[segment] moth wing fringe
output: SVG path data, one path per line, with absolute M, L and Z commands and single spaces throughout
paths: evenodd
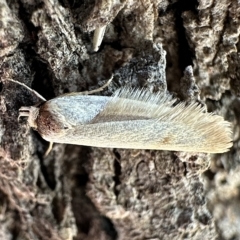
M 129 118 L 142 119 L 140 118 L 154 119 L 159 122 L 163 121 L 172 122 L 172 124 L 181 124 L 193 129 L 198 133 L 205 136 L 207 144 L 211 144 L 215 152 L 223 152 L 228 150 L 232 145 L 232 137 L 231 124 L 223 119 L 223 117 L 211 113 L 205 112 L 205 108 L 197 103 L 191 103 L 187 105 L 183 102 L 173 105 L 177 101 L 169 95 L 165 93 L 159 93 L 155 94 L 143 89 L 139 89 L 123 88 L 116 91 L 112 98 L 100 114 L 102 116 L 106 115 L 117 116 L 121 122 L 121 117 L 128 115 Z
M 169 120 L 178 122 L 182 121 L 190 125 L 194 124 L 198 124 L 205 121 L 210 122 L 225 122 L 221 116 L 215 115 L 212 113 L 204 113 L 205 109 L 204 107 L 197 103 L 191 103 L 187 105 L 183 102 L 179 103 L 174 106 L 173 105 L 177 100 L 172 98 L 168 93 L 160 92 L 155 94 L 148 91 L 144 89 L 139 89 L 123 88 L 116 91 L 113 96 L 113 99 L 109 101 L 108 105 L 106 106 L 106 110 L 107 111 L 103 110 L 103 114 L 109 111 L 117 113 L 121 113 L 118 115 L 123 115 L 132 111 L 132 116 L 134 113 L 143 115 L 151 119 L 155 118 L 156 120 L 165 121 Z M 138 106 L 134 106 L 135 103 Z

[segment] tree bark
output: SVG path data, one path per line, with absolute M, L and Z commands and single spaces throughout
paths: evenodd
M 0 0 L 0 60 L 1 64 L 0 107 L 1 116 L 0 123 L 0 162 L 0 239 L 42 239 L 46 240 L 69 239 L 139 240 L 148 239 L 240 239 L 239 221 L 240 217 L 239 205 L 240 183 L 239 150 L 240 92 L 239 63 L 240 3 L 236 0 L 209 1 L 177 0 L 143 0 L 139 1 L 125 0 L 86 0 L 82 1 L 62 0 Z M 26 88 L 9 80 L 12 79 L 25 84 L 39 93 L 49 100 L 64 93 L 95 89 L 104 84 L 114 74 L 113 82 L 100 95 L 109 95 L 122 86 L 147 88 L 152 92 L 167 91 L 181 101 L 198 102 L 232 123 L 233 129 L 234 145 L 229 152 L 216 155 L 178 152 L 116 149 L 104 149 L 70 145 L 55 144 L 48 157 L 43 157 L 48 145 L 37 132 L 31 129 L 24 118 L 18 119 L 18 109 L 23 106 L 32 106 L 41 102 L 39 98 Z M 98 51 L 94 53 L 92 43 L 93 31 L 97 28 L 107 26 L 103 41 Z

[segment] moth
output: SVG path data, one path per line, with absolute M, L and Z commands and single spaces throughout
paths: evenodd
M 169 150 L 178 151 L 214 153 L 222 153 L 228 151 L 232 144 L 232 139 L 231 124 L 225 120 L 220 116 L 205 112 L 203 108 L 195 102 L 188 105 L 184 102 L 176 104 L 176 100 L 165 93 L 159 93 L 155 94 L 143 89 L 136 89 L 122 88 L 114 93 L 112 97 L 91 95 L 83 95 L 80 93 L 69 93 L 44 102 L 38 106 L 25 107 L 21 107 L 19 111 L 19 117 L 25 116 L 28 117 L 28 123 L 33 128 L 46 140 L 50 142 L 112 148 Z

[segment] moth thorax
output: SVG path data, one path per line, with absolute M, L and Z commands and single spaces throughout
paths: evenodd
M 64 123 L 61 118 L 63 118 L 60 116 L 54 111 L 48 108 L 47 103 L 44 104 L 44 105 L 40 107 L 38 116 L 36 122 L 37 120 L 37 131 L 43 136 L 47 138 L 47 137 L 56 136 L 61 136 L 66 129 L 66 127 Z
M 32 106 L 30 107 L 21 107 L 19 110 L 19 117 L 17 118 L 24 117 L 28 117 L 28 122 L 30 126 L 31 127 L 35 129 L 37 129 L 37 124 L 36 120 L 38 116 L 39 112 L 39 108 L 38 107 L 34 107 Z

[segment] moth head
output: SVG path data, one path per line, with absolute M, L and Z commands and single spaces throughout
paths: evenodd
M 40 135 L 46 140 L 51 141 L 52 138 L 60 137 L 66 134 L 66 132 L 70 127 L 71 129 L 71 125 L 65 122 L 64 116 L 60 115 L 57 110 L 51 107 L 51 104 L 48 104 L 48 102 L 46 102 L 38 106 L 25 107 L 21 107 L 19 110 L 19 117 L 17 118 L 23 117 L 27 117 L 28 122 L 30 127 L 39 132 Z
M 30 126 L 31 127 L 35 129 L 36 131 L 37 129 L 37 120 L 36 122 L 39 112 L 39 108 L 37 107 L 32 106 L 30 107 L 22 107 L 19 109 L 19 113 L 18 120 L 21 117 L 25 117 L 29 118 L 27 119 Z

